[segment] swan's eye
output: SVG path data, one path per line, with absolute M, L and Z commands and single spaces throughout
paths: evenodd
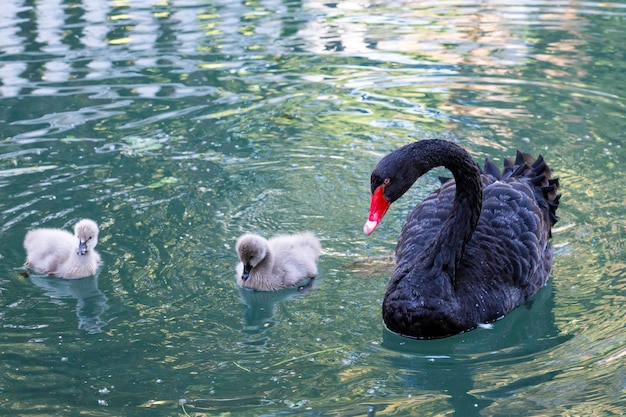
M 383 186 L 384 184 L 385 186 L 390 184 L 391 181 L 390 178 L 385 178 L 383 182 Z

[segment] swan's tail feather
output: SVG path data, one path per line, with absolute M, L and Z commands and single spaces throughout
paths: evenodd
M 545 174 L 540 174 L 530 179 L 533 185 L 538 186 L 542 186 L 546 178 Z
M 553 225 L 558 221 L 558 217 L 556 215 L 556 209 L 558 208 L 559 202 L 561 195 L 557 194 L 553 200 L 548 200 L 548 204 L 550 209 L 549 213 L 551 222 L 551 225 Z
M 514 177 L 523 178 L 535 187 L 538 195 L 539 203 L 546 207 L 546 202 L 549 214 L 550 224 L 552 227 L 558 220 L 556 212 L 559 205 L 560 197 L 558 193 L 559 185 L 559 178 L 552 178 L 552 171 L 545 161 L 541 154 L 536 158 L 529 154 L 518 150 L 514 162 L 508 158 L 504 159 L 504 168 L 502 172 L 488 159 L 485 160 L 484 168 L 481 170 L 482 174 L 491 176 L 497 180 L 503 180 Z
M 487 158 L 485 160 L 484 166 L 483 173 L 490 175 L 497 179 L 501 179 L 501 174 L 499 170 L 493 162 Z
M 552 171 L 545 161 L 541 154 L 536 159 L 531 155 L 518 150 L 516 156 L 514 164 L 508 159 L 504 159 L 504 170 L 502 176 L 503 179 L 513 177 L 524 178 L 537 188 L 538 199 L 542 198 L 546 202 L 542 203 L 547 205 L 551 227 L 559 220 L 556 214 L 560 199 L 559 188 L 559 178 L 552 178 Z

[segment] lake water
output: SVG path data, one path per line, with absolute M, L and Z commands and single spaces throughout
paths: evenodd
M 0 357 L 0 415 L 259 416 L 597 416 L 624 415 L 626 404 L 626 193 L 624 185 L 626 115 L 626 2 L 558 1 L 337 1 L 118 1 L 4 0 L 0 13 Z M 562 201 L 553 240 L 556 254 L 553 277 L 533 302 L 487 328 L 437 341 L 414 341 L 385 332 L 379 310 L 391 270 L 388 260 L 408 210 L 437 186 L 437 171 L 428 174 L 391 208 L 379 229 L 368 238 L 361 233 L 369 206 L 369 175 L 379 158 L 404 143 L 434 137 L 448 138 L 465 147 L 478 161 L 490 156 L 499 165 L 518 149 L 544 156 L 561 180 Z M 320 273 L 309 288 L 269 293 L 243 291 L 236 287 L 234 242 L 245 231 L 267 235 L 312 230 L 321 238 Z M 70 228 L 81 217 L 93 218 L 102 226 L 98 248 L 104 262 L 96 277 L 70 281 L 38 276 L 22 277 L 24 233 L 35 227 Z

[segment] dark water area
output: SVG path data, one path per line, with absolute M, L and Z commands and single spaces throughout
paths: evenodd
M 82 2 L 7 0 L 0 9 L 0 322 L 0 415 L 397 416 L 623 415 L 626 408 L 626 292 L 626 192 L 623 184 L 626 122 L 626 2 L 439 2 L 195 1 Z M 494 324 L 442 340 L 416 341 L 385 331 L 379 310 L 392 267 L 389 259 L 405 217 L 415 204 L 437 187 L 442 170 L 428 173 L 391 209 L 373 236 L 361 233 L 369 205 L 369 174 L 381 157 L 402 144 L 435 137 L 447 138 L 465 147 L 478 162 L 489 156 L 498 166 L 518 149 L 543 155 L 561 182 L 562 199 L 553 236 L 555 256 L 553 277 L 532 301 Z M 246 231 L 269 235 L 314 230 L 323 244 L 319 276 L 306 288 L 264 293 L 239 289 L 235 283 L 235 240 Z M 26 231 L 38 227 L 70 228 L 83 216 L 100 224 L 98 250 L 104 261 L 95 277 L 69 281 L 40 275 L 22 276 L 25 254 L 22 244 Z

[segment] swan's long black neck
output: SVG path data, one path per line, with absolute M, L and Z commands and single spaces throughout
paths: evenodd
M 479 168 L 467 152 L 458 146 L 454 147 L 447 146 L 445 152 L 439 152 L 441 165 L 450 170 L 455 179 L 456 187 L 453 209 L 431 246 L 433 254 L 437 252 L 434 248 L 438 246 L 443 254 L 448 253 L 449 259 L 443 258 L 444 267 L 447 260 L 448 268 L 452 266 L 456 269 L 464 252 L 466 243 L 470 240 L 478 222 L 480 215 L 482 203 L 482 187 Z M 449 276 L 454 278 L 454 271 L 449 271 Z M 443 249 L 447 245 L 447 251 Z
M 463 254 L 466 244 L 470 239 L 476 227 L 480 214 L 482 202 L 482 188 L 479 167 L 464 149 L 450 142 L 434 139 L 416 142 L 405 147 L 407 152 L 404 163 L 410 176 L 405 177 L 405 181 L 410 181 L 409 187 L 422 175 L 436 167 L 443 166 L 451 172 L 455 179 L 456 189 L 453 207 L 446 221 L 426 251 L 426 261 L 431 261 L 433 265 L 440 266 L 452 278 Z

